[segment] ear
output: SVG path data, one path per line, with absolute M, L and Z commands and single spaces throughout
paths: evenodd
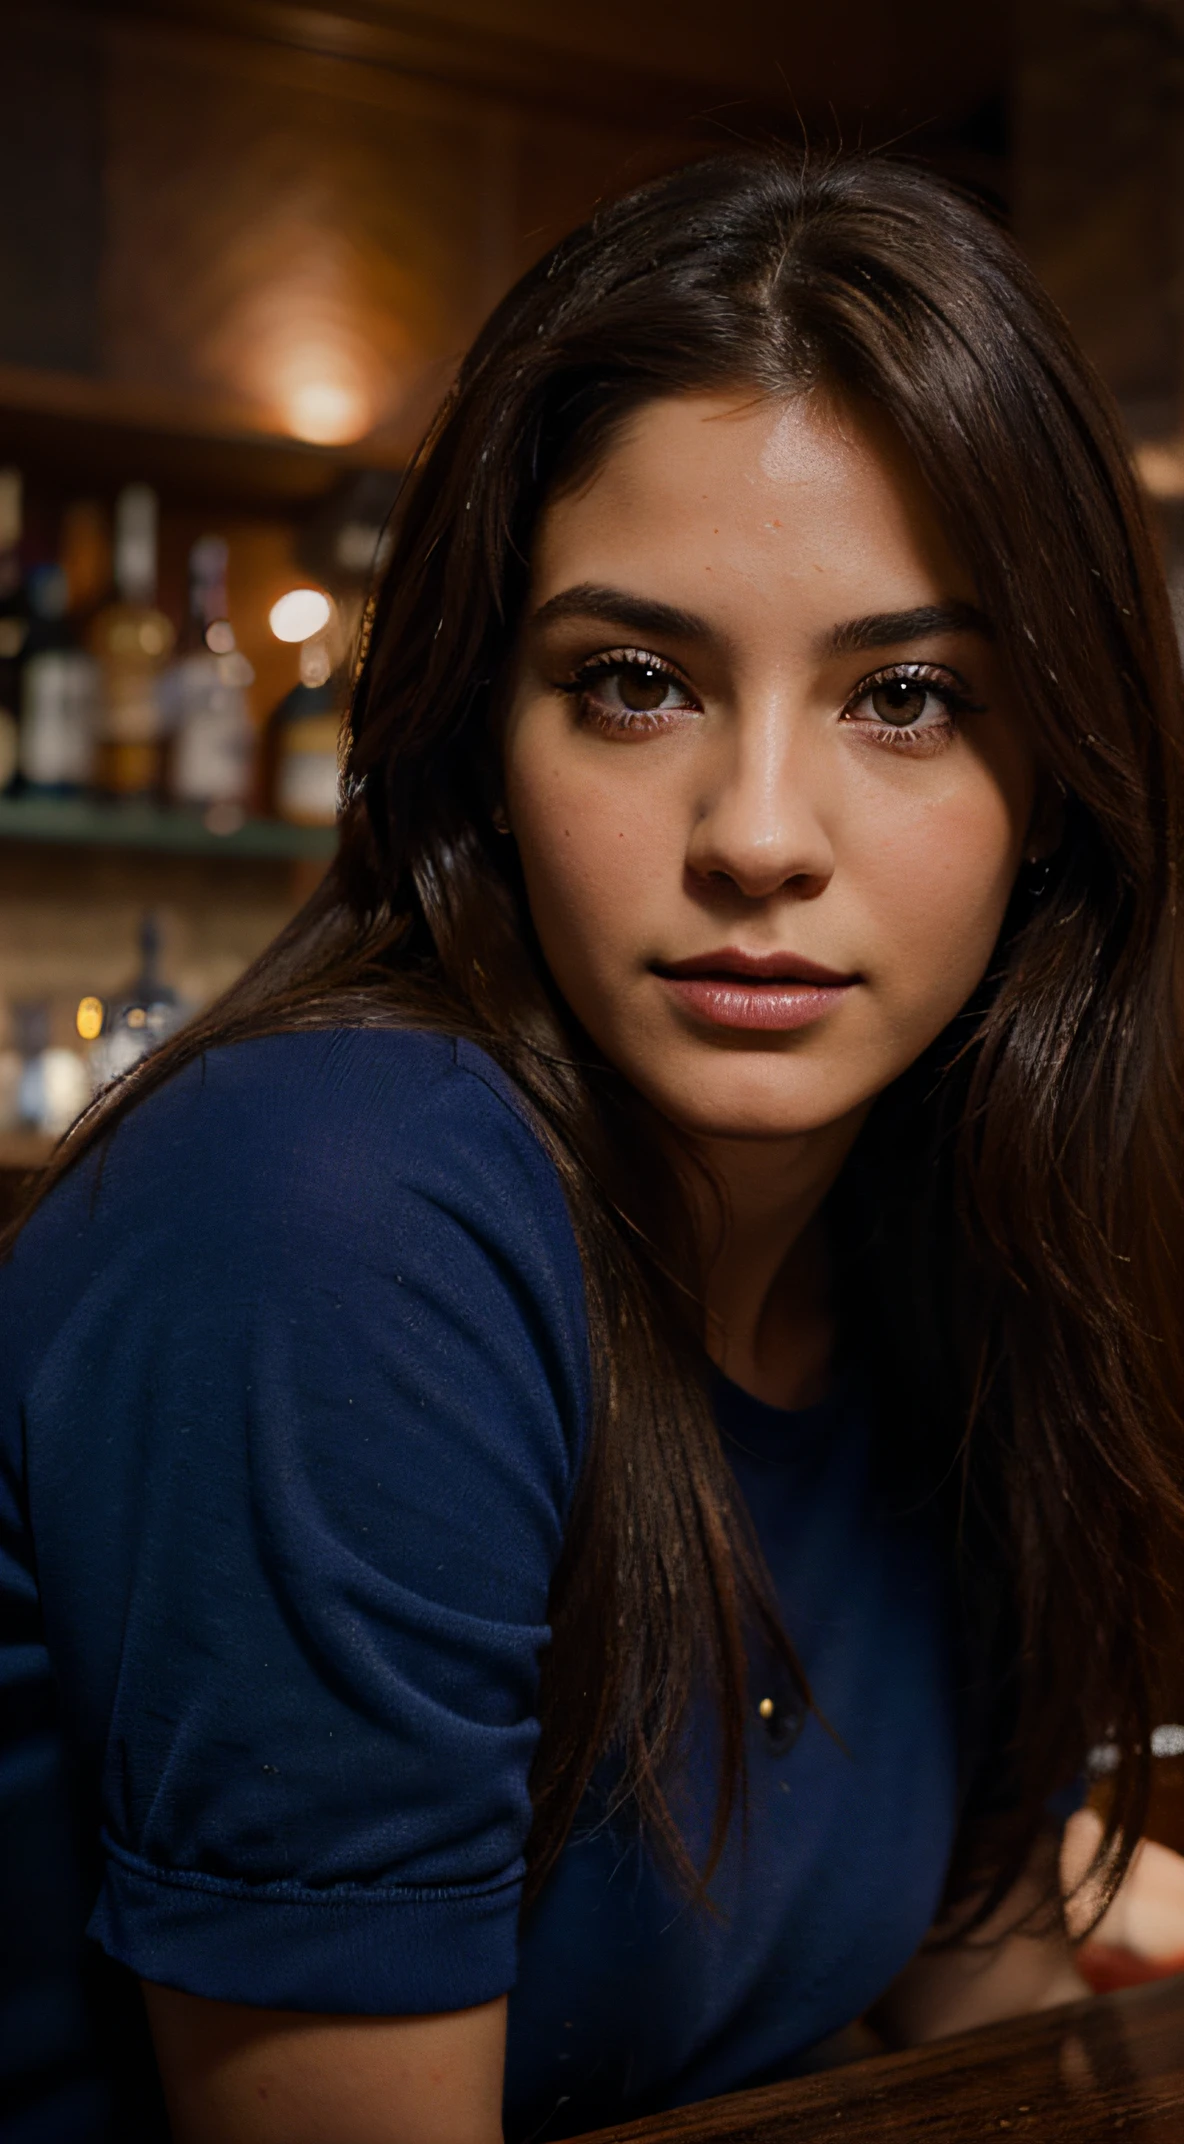
M 476 795 L 474 799 L 479 816 L 499 835 L 508 835 L 511 831 L 504 801 L 501 757 L 498 742 L 487 727 L 477 738 L 474 769 Z

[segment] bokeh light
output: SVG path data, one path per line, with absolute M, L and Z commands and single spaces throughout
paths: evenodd
M 288 387 L 283 400 L 289 427 L 295 436 L 310 443 L 324 445 L 346 445 L 359 440 L 370 427 L 369 400 L 356 383 L 344 378 L 321 377 L 308 379 Z
M 269 612 L 269 625 L 274 636 L 281 641 L 294 644 L 305 641 L 325 628 L 331 618 L 331 605 L 328 597 L 320 590 L 308 586 L 291 590 L 278 599 Z

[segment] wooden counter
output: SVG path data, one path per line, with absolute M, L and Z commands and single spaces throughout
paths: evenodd
M 909 2144 L 974 2144 L 987 2138 L 1041 2144 L 1184 2144 L 1184 1976 L 992 2027 L 919 2050 L 870 2060 L 595 2133 L 595 2144 L 819 2144 L 822 2139 L 841 2139 L 843 2144 L 878 2144 L 881 2139 L 909 2140 Z

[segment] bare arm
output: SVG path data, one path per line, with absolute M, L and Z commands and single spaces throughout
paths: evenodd
M 1078 1970 L 1067 1935 L 1057 1930 L 1044 1935 L 1002 1934 L 1047 1893 L 1047 1880 L 1056 1861 L 1059 1842 L 1051 1835 L 1039 1847 L 1028 1872 L 991 1919 L 966 1943 L 946 1949 L 922 1948 L 878 2005 L 872 2021 L 893 2046 L 915 2045 L 1017 2015 L 1084 1998 L 1092 1992 Z
M 1121 1887 L 1089 1938 L 1096 1948 L 1126 1951 L 1160 1970 L 1179 1970 L 1184 1960 L 1184 1856 L 1154 1841 L 1144 1838 L 1136 1848 Z M 1099 1903 L 1094 1886 L 1087 1880 L 1090 1864 L 1101 1842 L 1103 1826 L 1099 1815 L 1088 1806 L 1072 1817 L 1067 1827 L 1062 1866 L 1070 1923 L 1076 1930 L 1089 1930 Z
M 219 2003 L 143 1982 L 145 1999 L 176 2144 L 502 2144 L 501 2109 L 506 2023 L 506 1998 L 457 2013 L 397 2019 L 320 2016 Z

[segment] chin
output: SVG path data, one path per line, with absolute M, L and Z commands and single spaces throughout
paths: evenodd
M 745 1092 L 746 1083 L 732 1073 L 716 1085 L 708 1082 L 683 1089 L 648 1086 L 647 1098 L 679 1131 L 699 1140 L 783 1141 L 819 1132 L 865 1106 L 865 1097 L 852 1094 L 795 1093 L 770 1095 L 767 1082 L 755 1082 L 751 1092 Z
M 688 1114 L 670 1119 L 679 1129 L 699 1142 L 785 1142 L 818 1133 L 836 1120 L 829 1118 L 817 1118 L 795 1115 L 776 1119 L 756 1111 L 742 1115 L 734 1111 L 714 1117 Z

